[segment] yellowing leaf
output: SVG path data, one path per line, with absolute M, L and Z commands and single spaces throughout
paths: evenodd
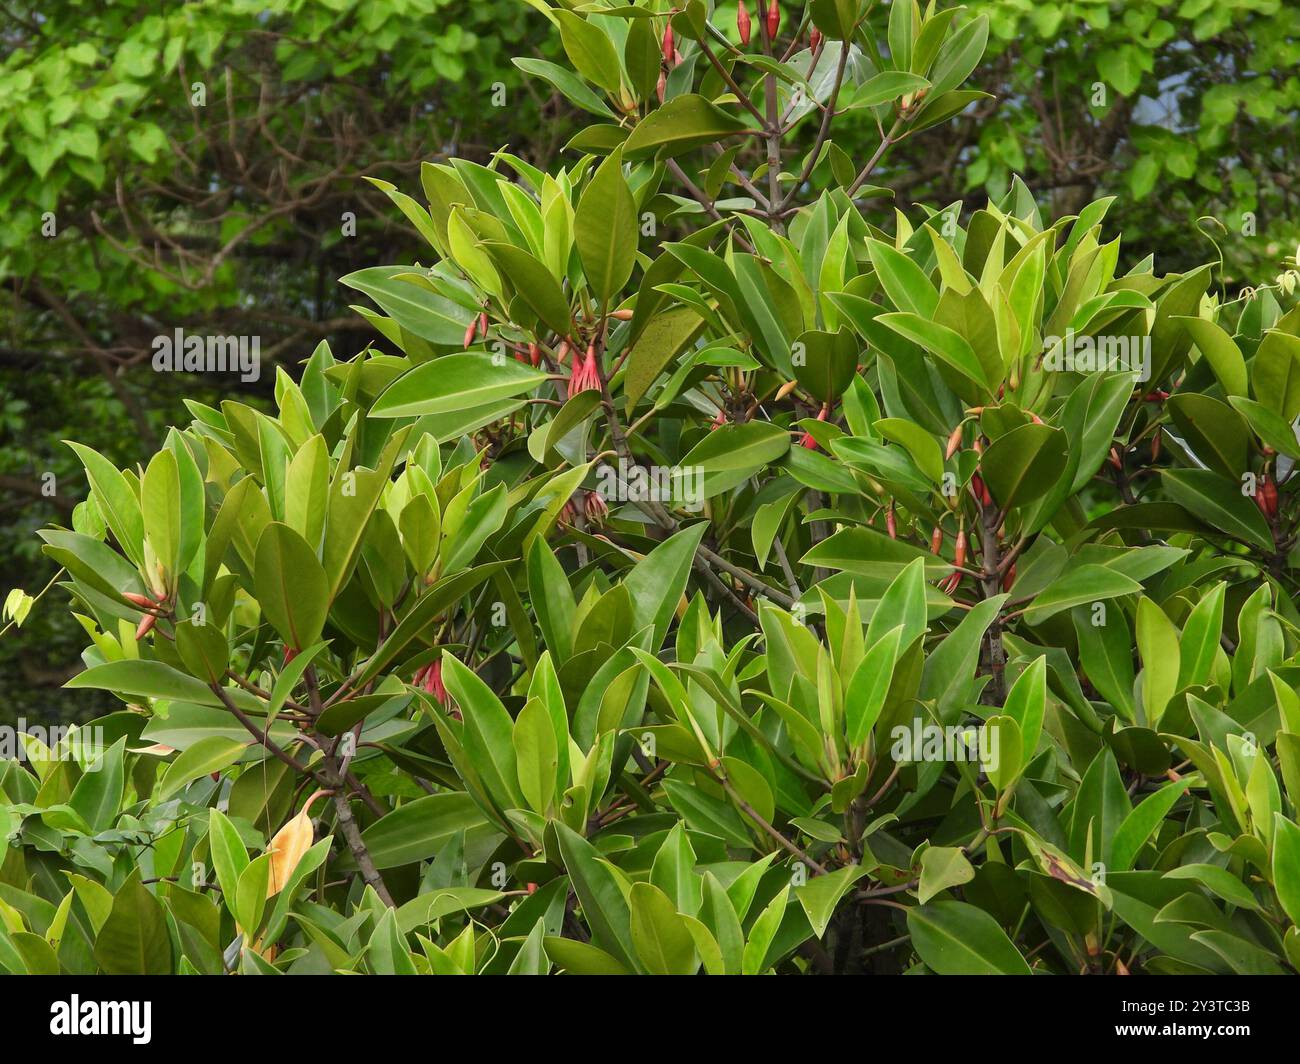
M 316 795 L 312 796 L 301 811 L 278 831 L 271 841 L 267 852 L 271 857 L 270 868 L 267 883 L 267 899 L 284 888 L 300 860 L 313 843 L 314 831 L 308 810 Z

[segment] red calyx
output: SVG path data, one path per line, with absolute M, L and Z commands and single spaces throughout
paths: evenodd
M 670 67 L 674 65 L 675 47 L 675 41 L 671 23 L 665 27 L 665 29 L 662 40 L 662 52 L 664 60 Z
M 752 32 L 751 18 L 744 0 L 740 0 L 737 12 L 737 27 L 741 44 L 746 46 L 750 43 Z
M 774 41 L 778 34 L 780 26 L 781 14 L 777 0 L 770 0 L 766 16 L 766 28 L 769 39 Z
M 597 491 L 587 491 L 584 508 L 586 518 L 589 524 L 599 527 L 603 525 L 608 516 L 608 507 L 602 495 Z
M 1263 475 L 1258 479 L 1255 496 L 1255 502 L 1265 516 L 1271 521 L 1277 515 L 1278 497 L 1276 485 L 1269 476 Z
M 569 399 L 586 390 L 599 390 L 600 382 L 594 344 L 588 346 L 586 354 L 580 364 L 575 356 L 567 392 Z
M 441 705 L 445 707 L 449 704 L 450 699 L 442 678 L 442 663 L 440 659 L 417 671 L 414 682 L 419 685 Z

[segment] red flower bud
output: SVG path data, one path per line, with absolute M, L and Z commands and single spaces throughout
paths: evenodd
M 662 52 L 664 61 L 671 67 L 674 63 L 675 44 L 673 31 L 670 22 L 665 28 L 662 40 Z
M 823 36 L 821 32 L 818 28 L 814 27 L 810 35 L 810 49 L 815 53 L 821 49 L 823 42 Z
M 1013 562 L 1004 577 L 1002 584 L 1002 590 L 1005 592 L 1010 590 L 1014 583 L 1016 578 L 1016 564 Z
M 894 508 L 894 504 L 891 500 L 887 508 L 886 515 L 886 526 L 888 534 L 891 539 L 897 539 L 897 522 Z
M 475 339 L 478 327 L 478 318 L 474 318 L 469 324 L 466 329 L 463 340 L 463 348 L 468 349 L 473 343 Z
M 531 342 L 528 346 L 528 360 L 533 367 L 539 366 L 541 361 L 541 350 L 538 344 Z
M 944 534 L 941 526 L 936 525 L 932 534 L 931 545 L 931 553 L 935 555 L 940 554 L 944 539 Z
M 780 27 L 781 15 L 777 0 L 770 0 L 766 18 L 766 28 L 769 39 L 774 41 L 778 34 Z
M 956 541 L 954 563 L 958 568 L 964 567 L 967 557 L 968 542 L 964 529 L 960 529 Z
M 561 509 L 557 516 L 556 521 L 557 525 L 561 527 L 572 527 L 575 523 L 580 512 L 578 504 L 571 497 Z
M 752 32 L 750 15 L 744 0 L 740 0 L 737 12 L 737 27 L 741 44 L 745 46 L 749 45 Z
M 158 617 L 154 614 L 148 614 L 140 621 L 135 634 L 136 641 L 142 640 L 156 624 Z
M 1276 516 L 1278 504 L 1278 495 L 1276 485 L 1269 476 L 1264 475 L 1259 478 L 1256 486 L 1255 501 L 1261 511 L 1270 521 Z
M 660 103 L 664 102 L 666 94 L 666 77 L 661 70 L 658 80 L 656 88 L 657 97 Z
M 282 667 L 289 665 L 299 653 L 297 649 L 287 646 L 284 649 Z
M 445 707 L 449 704 L 450 698 L 442 678 L 442 662 L 439 658 L 427 668 L 424 684 L 424 689 L 441 705 Z
M 125 592 L 122 597 L 128 602 L 144 609 L 153 609 L 155 606 L 155 601 L 141 594 L 130 592 Z

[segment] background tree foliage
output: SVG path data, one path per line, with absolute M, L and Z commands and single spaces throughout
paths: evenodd
M 527 130 L 528 151 L 544 156 L 564 134 L 566 116 L 520 81 L 508 57 L 523 50 L 554 51 L 546 39 L 525 40 L 525 9 L 517 3 L 380 0 L 374 3 L 218 2 L 165 5 L 116 0 L 104 4 L 15 2 L 0 10 L 0 50 L 0 202 L 9 221 L 0 235 L 0 270 L 9 296 L 0 307 L 0 382 L 6 431 L 0 434 L 0 549 L 5 584 L 24 582 L 35 560 L 30 533 L 82 495 L 63 437 L 85 438 L 121 462 L 137 460 L 183 412 L 182 394 L 215 401 L 230 383 L 152 373 L 152 338 L 182 325 L 191 332 L 261 336 L 263 356 L 292 361 L 323 336 L 349 345 L 363 342 L 367 324 L 347 309 L 349 297 L 336 278 L 415 243 L 381 206 L 387 201 L 365 178 L 409 179 L 421 162 L 451 152 L 480 160 Z M 42 652 L 0 650 L 4 714 L 78 710 L 56 691 L 76 659 L 66 653 L 72 632 L 45 629 L 59 620 L 35 618 Z M 509 107 L 489 106 L 492 85 L 507 85 Z M 45 473 L 54 473 L 60 494 L 54 502 L 41 495 Z M 265 383 L 239 388 L 259 403 L 270 393 Z

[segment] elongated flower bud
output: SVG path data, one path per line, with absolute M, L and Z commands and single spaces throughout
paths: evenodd
M 941 526 L 936 525 L 932 533 L 931 546 L 931 553 L 937 556 L 941 552 L 944 539 L 944 534 Z
M 616 320 L 625 322 L 633 319 L 634 311 L 629 308 L 623 308 L 611 312 L 610 317 Z
M 664 60 L 670 67 L 674 65 L 675 45 L 674 34 L 670 23 L 665 28 L 662 40 L 662 54 Z
M 781 16 L 780 9 L 777 0 L 770 0 L 766 18 L 766 28 L 769 39 L 774 41 L 778 34 L 780 26 Z
M 955 547 L 954 564 L 959 568 L 964 567 L 966 562 L 967 557 L 968 543 L 965 531 L 961 529 L 958 534 Z
M 814 27 L 811 32 L 809 40 L 810 50 L 815 53 L 819 51 L 823 44 L 823 36 L 821 32 L 818 28 Z
M 463 348 L 468 349 L 473 343 L 475 339 L 478 327 L 478 318 L 476 317 L 470 322 L 465 331 L 463 341 Z
M 440 659 L 429 665 L 425 674 L 424 688 L 439 704 L 445 707 L 449 704 L 450 698 L 442 678 L 442 661 Z
M 886 513 L 886 526 L 888 534 L 891 539 L 897 539 L 897 521 L 893 502 L 891 501 L 888 506 Z
M 125 592 L 122 597 L 127 602 L 145 609 L 153 609 L 155 606 L 155 601 L 141 594 L 130 592 Z
M 953 430 L 948 440 L 945 452 L 945 461 L 951 459 L 960 447 L 962 442 L 964 425 L 960 424 Z
M 1271 520 L 1277 515 L 1278 495 L 1275 483 L 1269 476 L 1265 475 L 1258 479 L 1255 496 L 1255 502 L 1265 517 Z
M 748 46 L 751 40 L 752 30 L 751 17 L 744 0 L 740 0 L 737 12 L 737 27 L 741 45 Z
M 485 311 L 481 312 L 477 320 L 477 327 L 478 335 L 482 337 L 487 337 L 489 326 L 489 319 L 488 315 Z
M 660 103 L 664 102 L 666 94 L 666 77 L 661 70 L 657 83 L 656 89 L 657 97 Z
M 531 342 L 528 346 L 528 357 L 530 364 L 534 367 L 539 366 L 541 361 L 541 350 L 538 344 Z
M 1013 562 L 1006 573 L 1002 583 L 1002 591 L 1010 591 L 1016 579 L 1016 564 Z
M 154 614 L 148 614 L 140 621 L 135 634 L 136 641 L 142 640 L 156 624 L 158 617 Z

